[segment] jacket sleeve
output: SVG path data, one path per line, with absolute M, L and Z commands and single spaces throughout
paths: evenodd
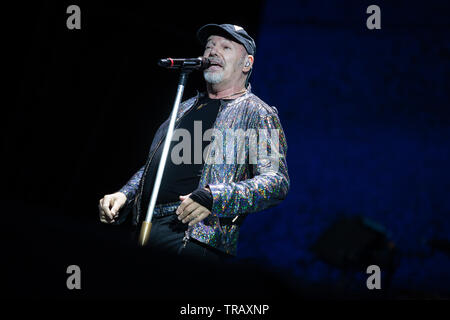
M 256 163 L 253 167 L 253 176 L 249 179 L 229 183 L 209 184 L 213 199 L 212 215 L 222 218 L 233 218 L 237 216 L 259 211 L 272 207 L 281 202 L 287 195 L 290 185 L 286 160 L 287 145 L 284 133 L 277 113 L 275 112 L 265 112 L 257 117 L 256 124 L 258 143 L 261 147 L 261 141 L 266 140 L 267 144 L 261 150 L 266 152 L 257 151 Z M 276 132 L 278 137 L 276 140 L 273 134 L 268 135 L 268 139 L 261 136 L 261 132 Z M 272 144 L 268 141 L 272 140 L 278 142 L 278 148 L 272 148 Z
M 119 191 L 125 194 L 127 198 L 127 204 L 134 199 L 135 196 L 139 186 L 139 184 L 141 180 L 145 166 L 142 166 L 130 179 Z
M 131 203 L 132 203 L 136 195 L 143 172 L 145 166 L 142 166 L 130 179 L 119 191 L 125 194 L 127 199 L 124 205 L 120 210 L 119 217 L 116 221 L 111 224 L 115 225 L 121 225 L 126 219 L 131 211 L 132 207 Z

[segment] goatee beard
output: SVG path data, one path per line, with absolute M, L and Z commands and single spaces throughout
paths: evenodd
M 220 83 L 223 79 L 223 72 L 208 72 L 206 69 L 203 73 L 203 74 L 205 81 L 211 84 L 216 84 Z

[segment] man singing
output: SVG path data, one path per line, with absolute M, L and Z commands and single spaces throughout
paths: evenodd
M 198 30 L 197 36 L 204 47 L 203 57 L 209 59 L 211 65 L 203 71 L 207 91 L 187 100 L 180 104 L 174 131 L 153 215 L 152 226 L 148 245 L 182 255 L 200 257 L 219 262 L 224 257 L 236 255 L 237 243 L 240 226 L 247 214 L 263 210 L 279 203 L 286 197 L 290 185 L 286 161 L 287 144 L 276 109 L 268 105 L 252 93 L 248 81 L 253 66 L 256 46 L 254 41 L 242 27 L 228 24 L 208 24 Z M 146 163 L 118 192 L 104 196 L 99 202 L 100 220 L 104 223 L 121 224 L 132 210 L 132 224 L 138 228 L 145 217 L 162 152 L 162 146 L 168 127 L 168 120 L 158 128 L 152 143 Z M 243 138 L 243 149 L 230 147 L 236 140 L 228 138 L 230 133 L 242 132 L 248 139 Z M 178 139 L 190 135 L 190 148 L 179 150 Z M 203 137 L 200 146 L 195 144 L 195 136 L 208 137 L 208 132 L 214 137 L 208 147 Z M 239 150 L 245 150 L 244 162 L 239 159 Z M 248 150 L 257 147 L 255 158 Z

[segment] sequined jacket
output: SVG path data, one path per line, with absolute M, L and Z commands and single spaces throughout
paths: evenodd
M 279 150 L 270 150 L 270 156 L 258 154 L 255 164 L 245 163 L 227 163 L 223 153 L 224 161 L 220 164 L 209 164 L 205 162 L 199 182 L 199 187 L 209 186 L 213 197 L 213 204 L 211 214 L 204 220 L 188 228 L 186 235 L 231 255 L 236 255 L 238 235 L 240 227 L 246 215 L 272 207 L 282 201 L 287 195 L 290 184 L 286 159 L 287 145 L 284 133 L 282 129 L 276 108 L 268 105 L 255 95 L 248 88 L 248 92 L 230 103 L 221 105 L 216 119 L 213 128 L 219 130 L 240 129 L 244 130 L 252 128 L 257 132 L 261 129 L 278 129 L 279 135 Z M 166 120 L 158 129 L 151 145 L 148 158 L 145 165 L 133 175 L 129 181 L 119 190 L 127 196 L 127 201 L 118 222 L 122 224 L 129 212 L 133 212 L 133 225 L 136 225 L 145 218 L 145 212 L 141 212 L 141 203 L 143 188 L 143 181 L 156 150 L 163 142 L 167 131 L 169 120 Z M 203 93 L 198 93 L 195 97 L 188 99 L 180 104 L 175 127 L 186 112 L 193 108 Z M 278 159 L 276 170 L 269 164 L 274 158 Z M 209 156 L 216 156 L 211 148 Z M 270 144 L 266 147 L 270 149 Z

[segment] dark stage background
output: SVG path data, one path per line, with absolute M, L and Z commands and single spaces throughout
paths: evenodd
M 200 55 L 202 50 L 195 37 L 196 29 L 207 23 L 231 23 L 243 26 L 256 40 L 255 68 L 251 81 L 253 92 L 278 109 L 288 142 L 288 163 L 292 187 L 287 199 L 277 207 L 248 217 L 242 228 L 236 266 L 225 266 L 214 274 L 220 274 L 215 299 L 226 295 L 227 282 L 239 288 L 241 297 L 275 298 L 296 293 L 303 297 L 360 298 L 449 298 L 450 286 L 449 234 L 450 192 L 449 145 L 450 133 L 449 90 L 450 37 L 450 5 L 445 1 L 269 1 L 234 1 L 221 4 L 203 3 L 193 12 L 190 3 L 169 8 L 169 4 L 46 1 L 14 6 L 7 14 L 11 21 L 8 39 L 11 56 L 6 62 L 14 70 L 8 77 L 14 102 L 3 108 L 3 152 L 5 161 L 4 214 L 6 280 L 9 296 L 79 297 L 130 296 L 147 297 L 156 293 L 141 288 L 140 276 L 147 270 L 163 289 L 162 297 L 171 296 L 170 286 L 160 278 L 180 272 L 177 267 L 161 264 L 130 244 L 128 227 L 104 226 L 98 221 L 97 202 L 103 195 L 117 191 L 144 163 L 154 132 L 170 114 L 177 82 L 177 73 L 156 67 L 156 60 L 163 57 L 192 57 Z M 365 267 L 370 264 L 382 264 L 383 289 L 375 293 L 367 289 Z M 66 266 L 78 264 L 83 272 L 83 288 L 79 293 L 66 290 Z M 366 8 L 372 4 L 380 5 L 382 30 L 368 30 Z M 66 9 L 72 3 L 81 7 L 81 30 L 68 30 Z M 188 283 L 185 277 L 176 277 L 177 285 L 190 287 L 191 297 L 212 297 L 200 289 L 199 278 Z M 192 74 L 183 97 L 190 97 L 205 87 L 200 74 Z M 344 225 L 333 239 L 322 236 L 335 221 L 344 221 Z

